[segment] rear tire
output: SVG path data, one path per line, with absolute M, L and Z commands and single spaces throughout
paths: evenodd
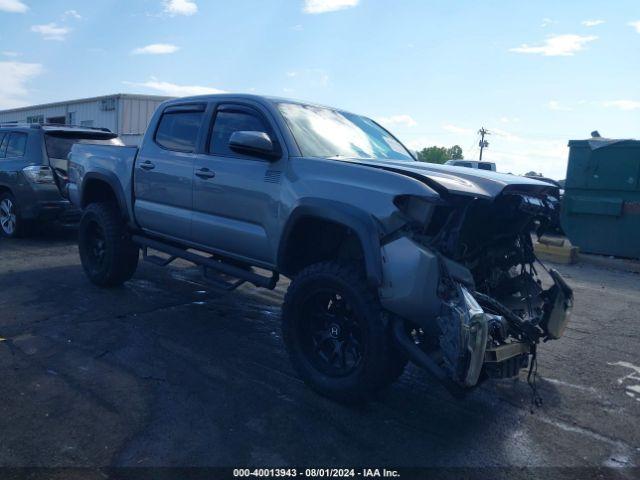
M 108 203 L 95 203 L 88 206 L 82 216 L 79 227 L 79 249 L 82 265 L 87 276 L 91 282 L 100 287 L 111 287 L 118 286 L 131 278 L 135 272 L 138 264 L 139 249 L 131 240 L 124 221 L 115 205 Z
M 304 381 L 317 392 L 332 399 L 346 403 L 356 403 L 368 400 L 379 390 L 390 384 L 402 373 L 399 363 L 392 360 L 391 338 L 388 331 L 385 315 L 376 294 L 367 285 L 364 274 L 359 266 L 331 261 L 312 265 L 304 269 L 292 280 L 284 300 L 282 318 L 283 338 L 293 366 Z

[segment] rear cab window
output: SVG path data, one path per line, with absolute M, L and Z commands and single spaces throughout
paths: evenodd
M 488 170 L 492 171 L 493 169 L 491 164 L 487 163 L 478 163 L 478 169 Z
M 199 132 L 202 125 L 205 110 L 204 105 L 180 105 L 167 107 L 163 113 L 155 133 L 155 142 L 163 148 L 170 150 L 189 153 L 193 153 L 196 149 Z

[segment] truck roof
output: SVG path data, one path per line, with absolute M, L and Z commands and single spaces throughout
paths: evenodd
M 282 97 L 263 95 L 240 93 L 222 93 L 218 94 L 210 94 L 176 98 L 168 100 L 162 103 L 163 106 L 177 104 L 181 104 L 187 102 L 203 102 L 225 100 L 249 100 L 265 104 L 289 103 L 303 105 L 320 107 L 347 113 L 352 113 L 343 109 L 331 106 L 319 104 L 311 102 L 293 99 Z

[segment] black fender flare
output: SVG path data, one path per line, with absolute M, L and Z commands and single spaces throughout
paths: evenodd
M 371 287 L 376 288 L 382 284 L 382 260 L 380 238 L 382 232 L 379 224 L 371 214 L 348 204 L 332 200 L 310 198 L 306 198 L 301 200 L 291 212 L 283 230 L 278 249 L 277 260 L 278 270 L 287 274 L 286 255 L 293 230 L 299 221 L 306 218 L 314 218 L 340 224 L 352 230 L 357 236 L 362 246 L 367 282 Z
M 119 208 L 123 217 L 127 222 L 129 219 L 129 214 L 123 189 L 117 177 L 114 173 L 106 172 L 87 172 L 82 179 L 82 186 L 79 197 L 82 208 L 86 207 L 85 199 L 86 195 L 86 186 L 93 180 L 99 181 L 107 184 L 113 191 Z

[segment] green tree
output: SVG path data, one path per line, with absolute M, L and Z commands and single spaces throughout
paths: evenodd
M 462 149 L 459 145 L 455 145 L 449 149 L 448 148 L 448 152 L 450 159 L 463 159 L 463 153 Z
M 459 145 L 455 145 L 450 148 L 433 146 L 431 147 L 425 148 L 417 153 L 417 157 L 419 161 L 431 163 L 442 164 L 451 159 L 460 159 L 464 158 L 462 149 Z

